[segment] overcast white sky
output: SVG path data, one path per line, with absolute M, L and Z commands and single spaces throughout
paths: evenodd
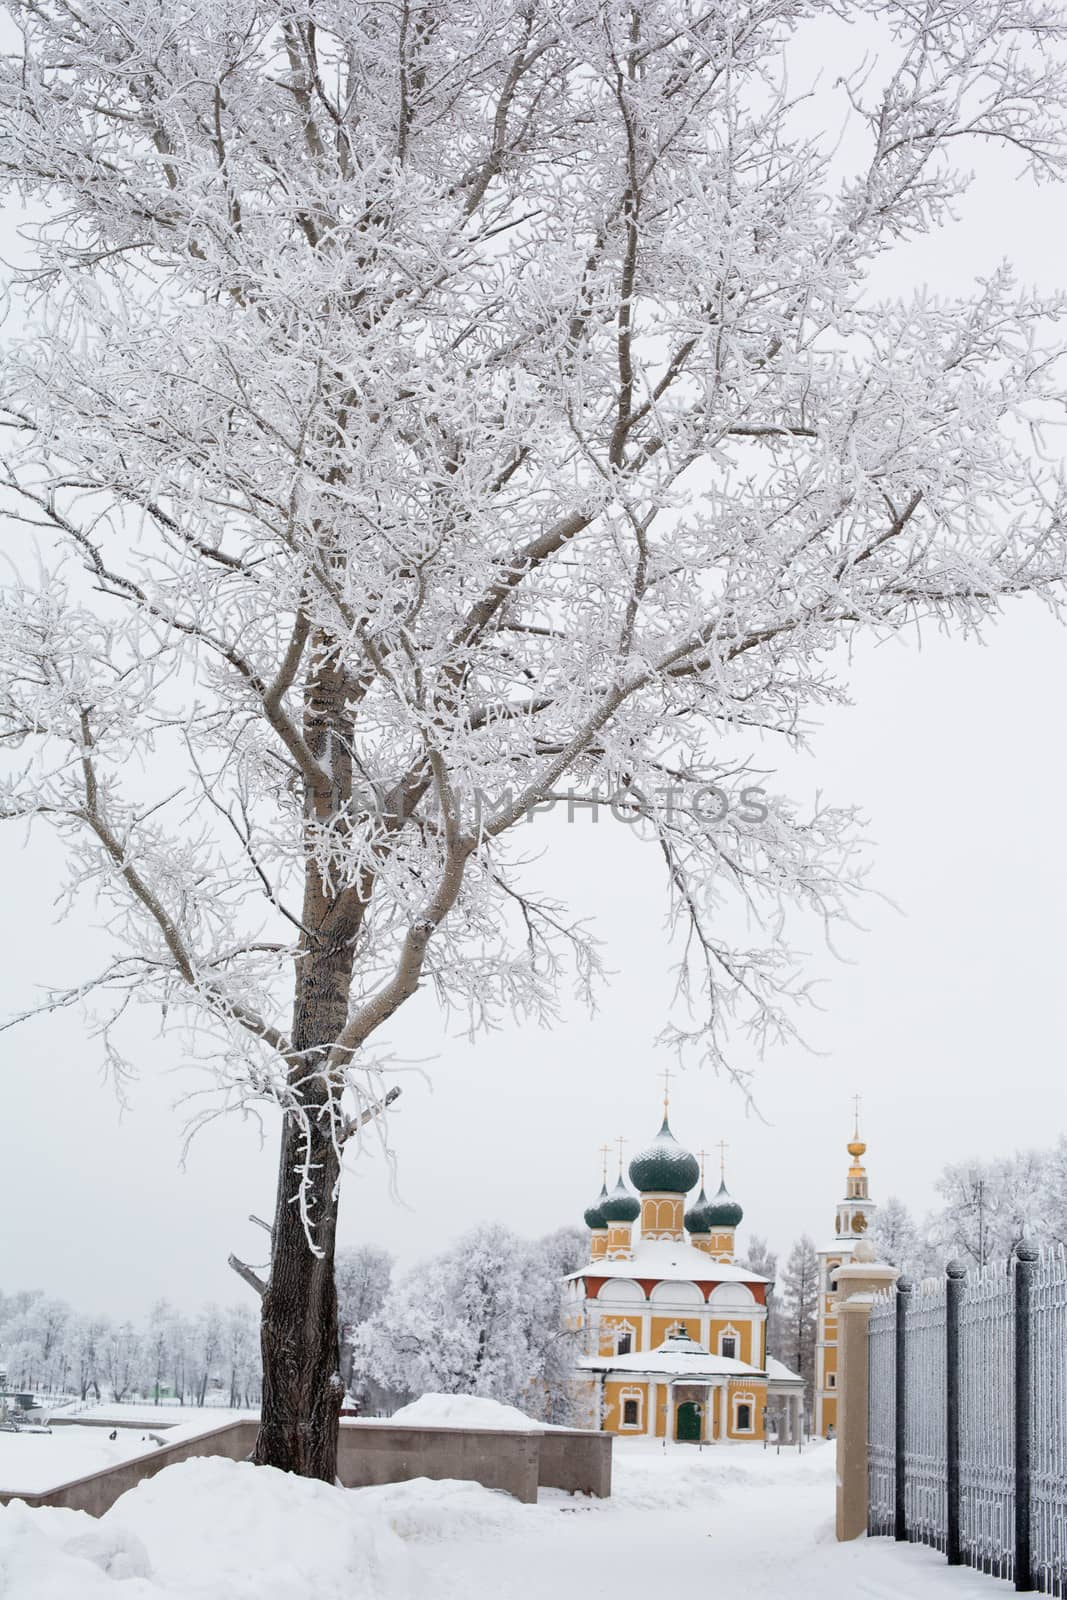
M 827 713 L 813 753 L 783 775 L 790 792 L 859 805 L 870 821 L 872 881 L 900 910 L 872 898 L 863 911 L 867 931 L 840 940 L 847 963 L 813 949 L 823 1008 L 805 1021 L 812 1053 L 784 1048 L 758 1066 L 756 1118 L 730 1083 L 690 1070 L 672 1086 L 672 1125 L 693 1148 L 728 1139 L 729 1185 L 745 1208 L 745 1226 L 784 1250 L 801 1230 L 826 1235 L 844 1180 L 851 1094 L 862 1092 L 873 1196 L 900 1195 L 922 1212 L 942 1163 L 1051 1143 L 1067 1126 L 1067 1002 L 1062 978 L 1067 875 L 1063 847 L 1065 632 L 1036 604 L 1019 602 L 981 643 L 940 638 L 862 646 L 848 671 L 854 705 Z M 385 1162 L 370 1154 L 348 1179 L 342 1205 L 342 1242 L 380 1241 L 408 1264 L 488 1217 L 531 1235 L 576 1221 L 599 1185 L 599 1145 L 623 1133 L 630 1154 L 657 1130 L 663 1051 L 654 1046 L 672 993 L 659 854 L 615 822 L 537 825 L 550 851 L 540 883 L 595 917 L 613 979 L 593 1019 L 568 1001 L 553 1032 L 510 1026 L 474 1045 L 448 1035 L 426 995 L 405 1010 L 391 1036 L 399 1056 L 425 1058 L 433 1089 L 413 1072 L 390 1126 L 400 1199 L 391 1198 Z M 98 1054 L 71 1014 L 0 1035 L 0 1289 L 38 1286 L 89 1309 L 136 1315 L 161 1294 L 187 1305 L 248 1294 L 225 1266 L 228 1251 L 259 1260 L 264 1236 L 246 1222 L 248 1211 L 270 1214 L 275 1173 L 273 1127 L 262 1147 L 253 1122 L 218 1123 L 197 1138 L 184 1169 L 179 1165 L 183 1112 L 172 1107 L 184 1084 L 144 1023 L 142 1076 L 124 1113 L 99 1076 Z M 996 161 L 949 235 L 914 246 L 908 259 L 912 280 L 948 290 L 990 270 L 1008 250 L 1026 281 L 1058 285 L 1064 195 L 1013 182 L 1013 164 Z M 101 963 L 88 914 L 55 923 L 58 864 L 43 844 L 23 854 L 14 830 L 4 835 L 0 1016 L 25 1008 L 37 983 L 75 980 Z

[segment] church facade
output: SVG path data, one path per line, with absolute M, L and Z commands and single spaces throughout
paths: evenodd
M 833 1240 L 818 1251 L 818 1271 L 819 1275 L 814 1408 L 814 1430 L 821 1438 L 833 1437 L 837 1428 L 838 1334 L 836 1274 L 839 1268 L 851 1262 L 856 1245 L 866 1234 L 875 1206 L 869 1195 L 868 1175 L 862 1162 L 867 1146 L 860 1138 L 857 1114 L 853 1137 L 846 1147 L 852 1159 L 847 1176 L 845 1197 L 838 1202 L 835 1213 L 835 1234 Z
M 564 1325 L 580 1334 L 579 1371 L 600 1426 L 613 1434 L 666 1438 L 705 1444 L 762 1440 L 772 1417 L 778 1436 L 793 1440 L 800 1434 L 803 1381 L 766 1353 L 767 1296 L 773 1283 L 735 1262 L 735 1235 L 744 1214 L 723 1183 L 710 1201 L 702 1183 L 695 1203 L 686 1210 L 686 1200 L 702 1175 L 696 1158 L 673 1138 L 665 1104 L 663 1124 L 656 1138 L 629 1163 L 630 1188 L 621 1172 L 614 1190 L 606 1187 L 584 1216 L 590 1231 L 590 1261 L 564 1281 Z

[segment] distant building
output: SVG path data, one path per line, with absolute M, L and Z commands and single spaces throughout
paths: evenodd
M 845 1197 L 836 1207 L 834 1241 L 818 1251 L 819 1287 L 815 1378 L 815 1433 L 828 1438 L 837 1427 L 837 1345 L 838 1333 L 836 1279 L 837 1269 L 851 1261 L 856 1245 L 866 1232 L 876 1205 L 869 1197 L 867 1173 L 861 1161 L 867 1147 L 860 1138 L 857 1113 L 853 1137 L 846 1147 L 853 1160 L 848 1172 Z
M 621 1173 L 611 1193 L 606 1187 L 584 1216 L 590 1231 L 590 1262 L 564 1280 L 564 1325 L 584 1335 L 578 1370 L 587 1380 L 601 1428 L 619 1435 L 640 1435 L 706 1443 L 763 1439 L 769 1414 L 773 1413 L 786 1437 L 795 1439 L 800 1431 L 803 1380 L 766 1355 L 767 1295 L 773 1284 L 734 1262 L 735 1234 L 744 1213 L 723 1182 L 713 1200 L 707 1198 L 702 1181 L 696 1203 L 686 1212 L 685 1199 L 701 1177 L 699 1161 L 676 1141 L 669 1126 L 665 1096 L 663 1125 L 653 1142 L 629 1163 L 630 1190 Z

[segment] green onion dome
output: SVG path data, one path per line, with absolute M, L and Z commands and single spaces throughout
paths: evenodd
M 607 1198 L 599 1203 L 600 1213 L 606 1223 L 632 1223 L 640 1214 L 640 1204 L 636 1197 L 628 1190 L 620 1173 L 616 1187 Z
M 714 1199 L 707 1208 L 706 1215 L 709 1225 L 709 1231 L 725 1228 L 736 1228 L 743 1218 L 743 1209 L 729 1194 L 723 1181 Z
M 695 1157 L 675 1141 L 665 1114 L 660 1132 L 650 1146 L 634 1157 L 629 1166 L 629 1175 L 636 1189 L 641 1193 L 658 1192 L 674 1194 L 685 1194 L 695 1186 L 699 1176 L 699 1165 Z
M 606 1183 L 604 1183 L 600 1194 L 595 1202 L 584 1211 L 584 1219 L 587 1226 L 592 1230 L 599 1230 L 605 1228 L 607 1223 L 602 1210 L 602 1206 L 607 1197 Z
M 707 1235 L 712 1231 L 707 1214 L 710 1207 L 710 1203 L 702 1186 L 697 1200 L 693 1207 L 685 1213 L 684 1220 L 685 1228 L 690 1234 Z

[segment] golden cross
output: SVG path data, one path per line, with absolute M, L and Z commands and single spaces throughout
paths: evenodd
M 855 1133 L 854 1136 L 858 1140 L 859 1134 L 858 1123 L 859 1119 L 861 1100 L 861 1095 L 857 1094 L 853 1096 Z
M 669 1103 L 669 1086 L 672 1075 L 669 1065 L 658 1075 L 663 1078 L 664 1084 L 664 1095 L 663 1099 L 665 1116 L 667 1114 Z
M 702 1149 L 697 1152 L 700 1162 L 701 1189 L 703 1190 L 704 1186 L 705 1172 L 705 1159 L 709 1152 Z
M 728 1147 L 728 1143 L 724 1140 L 720 1140 L 717 1144 L 716 1148 L 720 1150 L 720 1176 L 723 1183 L 725 1182 L 725 1152 Z
M 610 1143 L 603 1146 L 599 1147 L 599 1152 L 602 1156 L 602 1183 L 606 1188 L 606 1182 L 607 1160 L 610 1153 Z
M 622 1176 L 623 1149 L 624 1143 L 629 1142 L 625 1136 L 618 1136 L 615 1142 L 618 1144 L 619 1175 Z

